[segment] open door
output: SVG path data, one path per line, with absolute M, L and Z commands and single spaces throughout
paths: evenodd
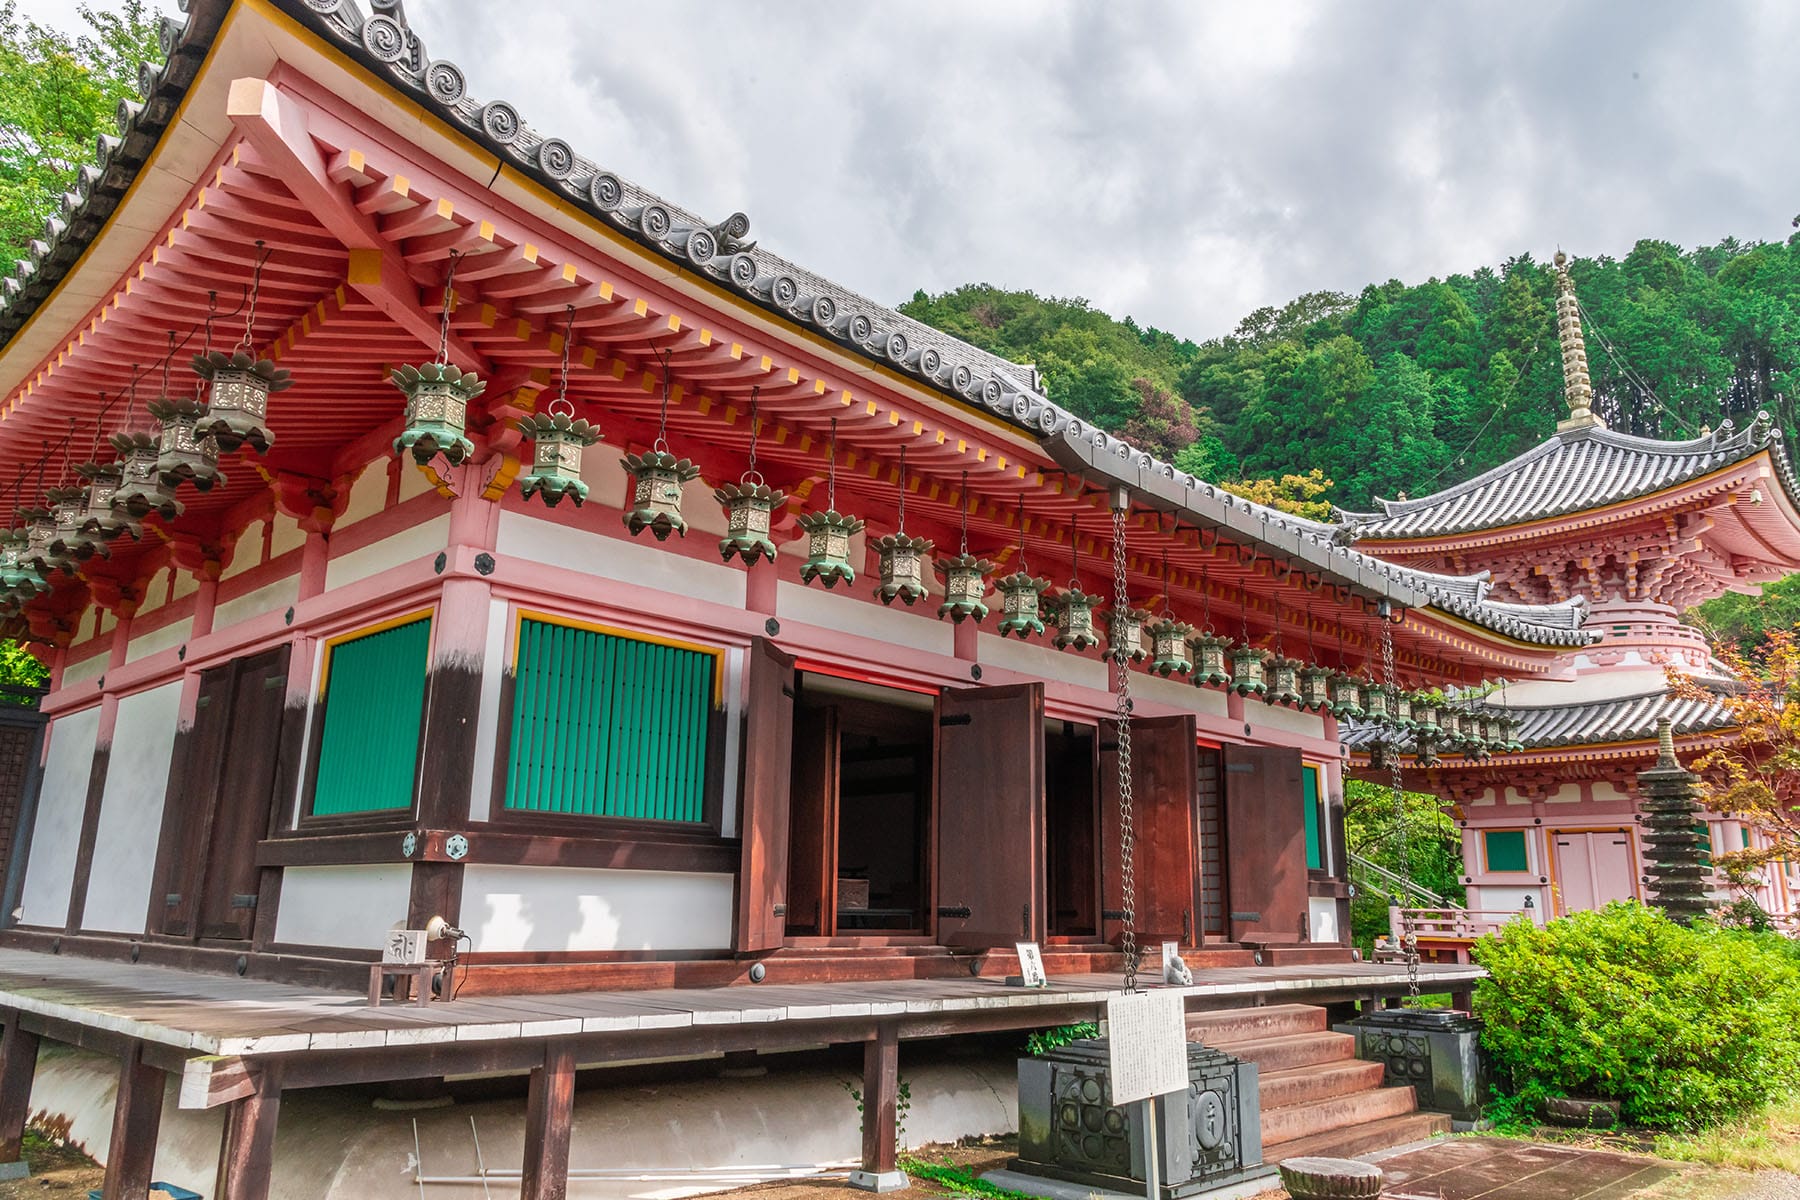
M 795 718 L 789 818 L 790 836 L 786 929 L 790 935 L 833 936 L 836 931 L 839 824 L 840 744 L 837 709 L 829 707 L 799 709 Z
M 1131 722 L 1136 934 L 1141 945 L 1171 939 L 1190 946 L 1198 941 L 1195 929 L 1197 871 L 1193 838 L 1197 784 L 1196 722 L 1192 714 L 1168 717 L 1135 719 Z M 1104 881 L 1105 937 L 1115 942 L 1123 931 L 1117 721 L 1101 722 L 1100 776 L 1102 847 L 1101 868 Z
M 285 645 L 202 673 L 193 726 L 187 735 L 185 763 L 170 798 L 165 826 L 164 912 L 160 930 L 168 936 L 246 940 L 251 936 L 259 887 L 256 847 L 270 833 L 289 651 Z
M 745 717 L 745 753 L 740 830 L 742 844 L 737 917 L 737 949 L 741 952 L 779 948 L 785 935 L 789 840 L 789 795 L 794 713 L 794 660 L 760 637 L 752 644 L 748 657 L 748 702 Z
M 947 690 L 938 697 L 936 753 L 937 868 L 935 874 L 937 941 L 951 947 L 999 947 L 1023 941 L 1045 940 L 1044 695 L 1041 682 L 1014 686 Z
M 1228 857 L 1229 925 L 1233 941 L 1299 942 L 1303 938 L 1308 910 L 1308 884 L 1301 754 L 1297 749 L 1230 745 L 1224 748 L 1226 831 L 1225 851 Z

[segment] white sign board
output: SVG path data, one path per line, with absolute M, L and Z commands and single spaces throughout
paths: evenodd
M 1022 986 L 1029 988 L 1038 988 L 1047 987 L 1048 981 L 1040 947 L 1034 943 L 1021 942 L 1015 944 L 1021 970 L 1020 978 Z
M 1107 1008 L 1112 1103 L 1117 1106 L 1183 1090 L 1188 1086 L 1187 1049 L 1184 1006 L 1180 992 L 1122 994 L 1109 998 Z
M 382 962 L 386 965 L 417 965 L 425 961 L 427 935 L 421 930 L 389 930 L 383 950 Z

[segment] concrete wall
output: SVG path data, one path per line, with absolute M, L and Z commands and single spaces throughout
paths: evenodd
M 21 923 L 59 927 L 65 925 L 101 711 L 97 705 L 54 719 L 48 730 L 49 745 L 22 892 Z
M 732 938 L 734 875 L 686 872 L 472 865 L 464 872 L 462 918 L 476 952 L 662 950 L 728 949 Z
M 120 699 L 95 844 L 95 866 L 89 884 L 81 928 L 136 934 L 144 932 L 183 684 L 179 680 Z

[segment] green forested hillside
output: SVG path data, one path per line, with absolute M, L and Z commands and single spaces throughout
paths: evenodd
M 1549 435 L 1563 410 L 1551 269 L 1527 254 L 1495 266 L 1411 285 L 1395 280 L 1366 287 L 1357 297 L 1321 291 L 1246 316 L 1231 336 L 1197 343 L 1097 311 L 1082 300 L 1052 299 L 975 284 L 936 296 L 917 292 L 901 311 L 1008 358 L 1038 364 L 1058 402 L 1211 480 L 1266 479 L 1318 469 L 1335 484 L 1326 498 L 1346 508 L 1365 508 L 1373 496 L 1420 495 L 1497 464 Z M 1743 243 L 1730 239 L 1691 251 L 1660 241 L 1640 241 L 1625 258 L 1572 259 L 1571 270 L 1584 311 L 1591 372 L 1599 410 L 1616 430 L 1680 439 L 1765 407 L 1792 437 L 1800 388 L 1800 234 L 1784 242 Z

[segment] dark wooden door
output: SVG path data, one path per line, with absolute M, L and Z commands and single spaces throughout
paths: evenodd
M 1136 933 L 1140 943 L 1169 940 L 1194 945 L 1197 880 L 1196 857 L 1193 842 L 1197 780 L 1196 722 L 1191 714 L 1168 717 L 1135 719 L 1131 721 Z M 1105 910 L 1114 915 L 1103 928 L 1110 941 L 1123 931 L 1123 904 L 1117 722 L 1107 721 L 1101 724 L 1100 766 L 1102 853 Z
M 836 932 L 840 740 L 837 708 L 829 707 L 799 707 L 795 713 L 790 809 L 790 853 L 788 862 L 787 931 L 793 935 L 833 936 Z
M 741 951 L 757 951 L 779 947 L 785 934 L 789 845 L 789 792 L 794 722 L 794 660 L 765 639 L 757 639 L 750 648 L 748 670 L 748 705 L 745 716 L 744 760 L 740 830 L 742 844 L 737 917 L 737 948 Z
M 1043 686 L 1036 684 L 951 690 L 941 693 L 937 702 L 935 910 L 938 942 L 948 946 L 997 947 L 1020 941 L 1043 941 L 1045 933 L 1045 878 Z
M 1224 747 L 1225 852 L 1228 859 L 1229 924 L 1233 940 L 1300 941 L 1306 926 L 1308 903 L 1304 797 L 1300 751 L 1292 748 L 1233 746 Z
M 202 672 L 192 727 L 182 735 L 184 745 L 177 771 L 172 772 L 164 829 L 161 877 L 164 909 L 161 931 L 170 936 L 248 940 L 253 926 L 259 875 L 255 862 L 257 843 L 270 833 L 280 755 L 280 725 L 287 678 L 288 650 L 285 646 Z

